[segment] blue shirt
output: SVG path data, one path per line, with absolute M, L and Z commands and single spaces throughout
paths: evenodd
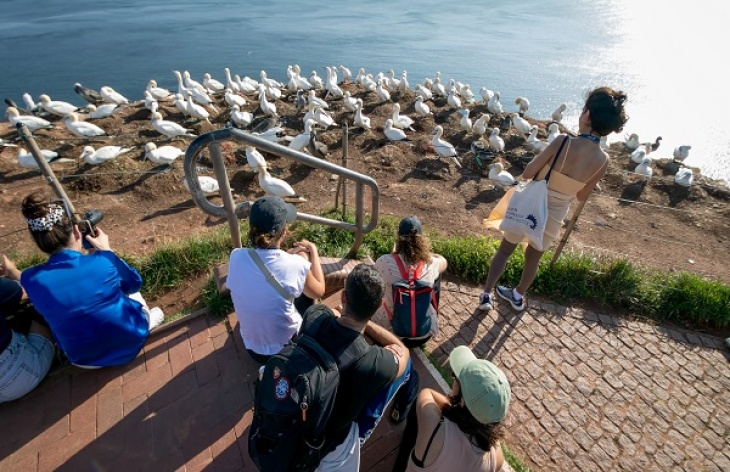
M 143 346 L 149 333 L 148 322 L 142 311 L 142 304 L 125 296 L 139 291 L 143 282 L 139 273 L 110 251 L 97 251 L 86 256 L 74 250 L 66 249 L 52 255 L 46 263 L 26 269 L 21 273 L 21 283 L 34 307 L 47 321 L 57 343 L 72 363 L 85 366 L 108 366 L 125 364 L 133 359 Z

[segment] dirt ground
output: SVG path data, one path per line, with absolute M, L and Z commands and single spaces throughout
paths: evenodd
M 644 186 L 631 182 L 628 172 L 634 168 L 622 143 L 613 144 L 609 152 L 611 160 L 609 172 L 586 204 L 567 249 L 627 258 L 636 264 L 673 271 L 688 271 L 730 283 L 730 189 L 696 174 L 691 188 L 681 187 L 672 181 L 678 165 L 670 161 L 672 150 L 661 147 L 654 152 L 654 178 Z M 35 138 L 40 148 L 53 150 L 74 162 L 51 164 L 78 211 L 94 208 L 105 212 L 101 227 L 109 233 L 113 247 L 125 253 L 144 254 L 165 243 L 227 224 L 225 219 L 209 216 L 196 207 L 182 181 L 182 157 L 169 168 L 144 160 L 144 143 L 170 144 L 185 150 L 192 138 L 168 141 L 151 127 L 148 112 L 141 103 L 123 108 L 112 117 L 93 121 L 114 137 L 87 141 L 74 137 L 61 121 L 55 121 L 56 129 L 35 132 Z M 363 112 L 372 119 L 372 129 L 363 133 L 350 129 L 348 152 L 348 167 L 376 179 L 380 189 L 380 213 L 400 216 L 416 213 L 424 224 L 449 235 L 486 234 L 480 223 L 506 191 L 487 177 L 486 161 L 480 167 L 470 146 L 479 137 L 459 129 L 460 114 L 448 108 L 445 98 L 427 102 L 435 116 L 422 118 L 414 114 L 414 91 L 392 92 L 392 97 L 401 104 L 401 112 L 415 119 L 414 131 L 407 130 L 408 142 L 389 143 L 383 132 L 384 121 L 392 115 L 392 103 L 377 103 L 376 93 L 363 91 L 361 87 L 351 83 L 342 87 L 364 101 Z M 18 167 L 15 148 L 4 148 L 0 154 L 0 251 L 17 255 L 35 250 L 19 210 L 22 198 L 38 188 L 52 194 L 38 170 Z M 336 182 L 329 173 L 265 153 L 271 175 L 287 180 L 306 201 L 298 205 L 301 212 L 314 213 L 334 205 Z M 264 194 L 258 184 L 257 176 L 246 163 L 244 149 L 234 142 L 222 146 L 235 201 L 252 200 Z M 505 152 L 497 157 L 509 172 L 517 177 L 533 153 L 515 128 L 501 134 L 506 144 Z M 106 145 L 133 146 L 133 151 L 96 167 L 79 160 L 84 145 L 99 147 Z M 294 136 L 303 130 L 303 110 L 297 114 L 292 96 L 283 96 L 276 104 L 285 135 Z M 436 156 L 431 145 L 431 133 L 437 123 L 444 127 L 444 138 L 457 148 L 463 169 Z M 334 126 L 319 132 L 318 139 L 328 146 L 327 161 L 341 163 L 342 155 L 342 127 Z M 224 126 L 229 117 L 228 107 L 220 96 L 212 123 L 189 121 L 184 124 L 198 134 Z M 169 314 L 188 302 L 196 291 L 184 289 L 166 298 L 162 308 Z M 337 123 L 353 124 L 353 113 L 345 111 L 341 100 L 329 101 Z M 183 124 L 185 118 L 171 104 L 161 103 L 162 115 Z M 244 110 L 255 112 L 254 126 L 262 119 L 256 98 L 248 95 Z M 12 143 L 17 133 L 7 121 L 0 123 L 0 137 Z M 213 175 L 212 168 L 205 152 L 198 163 L 199 174 Z M 486 111 L 485 103 L 469 105 L 473 121 Z M 545 139 L 548 123 L 530 120 L 528 110 L 526 118 L 540 126 L 539 138 Z M 354 202 L 354 184 L 348 185 L 350 208 Z M 499 125 L 500 117 L 492 115 L 490 127 Z M 504 104 L 507 112 L 516 111 L 516 105 Z M 192 288 L 201 281 L 190 281 Z M 486 144 L 489 132 L 481 139 Z

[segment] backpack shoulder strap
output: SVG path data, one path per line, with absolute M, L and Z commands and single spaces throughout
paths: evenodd
M 401 276 L 404 280 L 410 280 L 409 275 L 410 275 L 408 270 L 406 270 L 404 263 L 401 259 L 400 254 L 393 252 L 392 255 L 397 265 L 400 272 Z M 419 279 L 420 277 L 423 266 L 423 261 L 419 261 L 414 270 L 414 281 Z
M 267 282 L 285 299 L 290 302 L 293 302 L 294 297 L 286 291 L 276 279 L 270 271 L 266 266 L 261 258 L 254 248 L 248 248 L 248 253 L 251 258 L 265 277 Z
M 336 361 L 339 369 L 343 369 L 354 363 L 367 353 L 370 346 L 363 336 L 358 335 L 353 342 L 342 349 L 339 352 L 329 353 Z M 300 331 L 300 335 L 305 335 L 317 342 L 317 334 L 324 322 L 332 317 L 326 315 L 331 312 L 326 306 L 320 305 L 321 309 L 308 309 L 307 315 Z M 330 322 L 337 322 L 333 320 Z

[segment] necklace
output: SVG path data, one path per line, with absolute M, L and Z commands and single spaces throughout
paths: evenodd
M 577 136 L 582 137 L 588 139 L 594 142 L 595 143 L 600 143 L 600 137 L 595 136 L 591 134 L 586 133 L 582 133 Z

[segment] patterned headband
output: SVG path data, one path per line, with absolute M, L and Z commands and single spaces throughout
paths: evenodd
M 48 213 L 45 217 L 30 219 L 26 219 L 29 227 L 30 231 L 34 232 L 47 231 L 51 231 L 55 223 L 61 222 L 65 213 L 63 208 L 52 203 L 48 208 Z

